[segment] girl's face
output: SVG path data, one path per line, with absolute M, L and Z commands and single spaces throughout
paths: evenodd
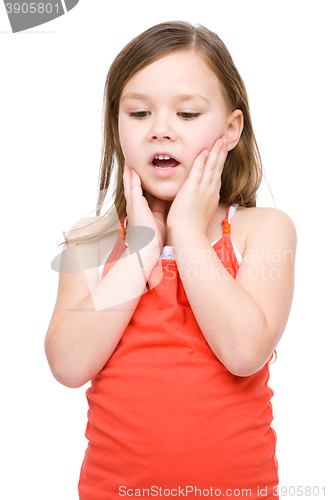
M 148 193 L 161 199 L 172 201 L 187 178 L 196 156 L 204 149 L 210 150 L 216 139 L 227 134 L 230 121 L 230 115 L 223 97 L 218 79 L 198 54 L 193 51 L 179 51 L 162 57 L 145 68 L 130 79 L 124 87 L 120 99 L 118 123 L 120 142 L 127 166 L 135 169 L 141 178 L 142 186 Z M 178 162 L 178 166 L 171 170 L 159 170 L 154 167 L 154 158 L 160 155 L 166 155 L 173 158 Z M 156 160 L 159 166 L 165 164 Z

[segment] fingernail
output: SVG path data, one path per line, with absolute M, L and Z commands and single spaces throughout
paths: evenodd
M 208 156 L 209 152 L 210 151 L 206 150 L 204 152 L 204 157 L 206 158 Z
M 228 140 L 226 137 L 223 142 L 224 142 L 225 146 L 226 144 L 227 146 Z

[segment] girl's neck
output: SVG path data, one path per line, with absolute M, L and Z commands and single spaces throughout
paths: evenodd
M 227 209 L 227 205 L 220 202 L 216 210 L 216 213 L 210 223 L 210 227 L 213 223 L 216 226 L 218 226 L 218 220 L 220 220 L 220 224 L 223 218 L 225 218 Z M 167 216 L 173 202 L 173 201 L 167 201 L 166 203 L 165 216 L 165 222 L 166 224 Z M 154 197 L 150 194 L 146 192 L 145 191 L 146 198 L 150 207 L 152 206 Z
M 154 196 L 146 192 L 145 191 L 145 196 L 148 202 L 150 208 L 151 207 L 152 207 Z M 165 217 L 165 221 L 166 223 L 168 213 L 169 213 L 170 208 L 173 202 L 174 201 L 166 201 Z

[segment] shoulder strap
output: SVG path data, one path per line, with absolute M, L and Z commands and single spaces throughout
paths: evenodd
M 223 233 L 230 233 L 230 227 L 231 219 L 236 210 L 238 206 L 237 204 L 235 205 L 228 206 L 227 210 L 227 214 L 225 218 L 224 218 L 222 222 L 223 226 Z
M 223 228 L 223 234 L 230 233 L 230 228 L 229 215 L 230 207 L 227 208 L 227 213 L 226 217 L 222 220 Z
M 102 280 L 110 270 L 125 251 L 128 245 L 124 242 L 126 230 L 125 229 L 126 224 L 127 216 L 118 223 L 118 233 L 116 242 L 110 254 L 107 259 L 103 269 Z
M 231 218 L 232 218 L 235 212 L 239 205 L 237 204 L 233 205 L 231 205 L 228 210 L 228 220 L 229 224 L 231 222 Z

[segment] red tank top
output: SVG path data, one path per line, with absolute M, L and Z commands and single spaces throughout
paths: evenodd
M 229 372 L 211 350 L 200 329 L 187 299 L 175 260 L 160 259 L 149 277 L 162 265 L 163 277 L 159 284 L 142 295 L 135 311 L 116 349 L 100 373 L 93 379 L 86 393 L 89 406 L 87 427 L 85 435 L 89 442 L 81 469 L 78 489 L 81 500 L 112 500 L 124 497 L 153 497 L 157 496 L 199 498 L 205 496 L 232 496 L 243 499 L 277 498 L 278 468 L 275 455 L 276 435 L 271 426 L 273 418 L 271 400 L 273 392 L 268 386 L 270 360 L 256 373 L 247 377 L 238 377 Z M 226 232 L 212 247 L 229 273 L 235 278 L 239 267 L 230 236 L 229 211 L 223 222 Z M 103 277 L 123 252 L 126 247 L 118 240 L 117 248 L 112 251 L 104 268 Z

